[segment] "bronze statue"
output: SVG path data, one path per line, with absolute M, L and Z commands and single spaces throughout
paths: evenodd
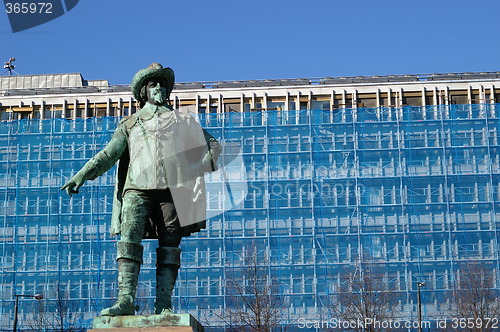
M 180 243 L 182 238 L 205 228 L 206 211 L 204 173 L 216 170 L 216 162 L 221 151 L 221 145 L 197 123 L 193 117 L 172 109 L 169 103 L 169 96 L 174 86 L 174 72 L 169 68 L 164 68 L 156 62 L 148 67 L 137 72 L 133 79 L 131 87 L 134 98 L 140 102 L 142 108 L 136 113 L 121 120 L 110 141 L 105 148 L 88 161 L 61 189 L 67 191 L 68 195 L 76 194 L 85 181 L 97 178 L 119 161 L 115 189 L 111 227 L 112 234 L 122 234 L 117 244 L 118 278 L 119 293 L 117 302 L 112 306 L 101 311 L 102 316 L 134 315 L 136 290 L 143 249 L 140 241 L 144 238 L 158 238 L 157 254 L 155 314 L 172 310 L 171 298 L 180 265 Z

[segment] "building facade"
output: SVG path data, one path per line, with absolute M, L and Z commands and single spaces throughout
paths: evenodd
M 392 310 L 399 319 L 415 320 L 417 315 L 417 283 L 426 283 L 421 295 L 424 319 L 443 319 L 452 309 L 461 274 L 475 264 L 491 272 L 494 289 L 498 290 L 498 232 L 500 193 L 499 115 L 500 73 L 465 73 L 455 74 L 411 75 L 192 83 L 177 83 L 171 97 L 174 107 L 193 114 L 207 130 L 225 146 L 223 171 L 207 175 L 207 206 L 211 217 L 206 230 L 182 241 L 183 264 L 175 293 L 175 308 L 196 315 L 207 326 L 220 327 L 235 323 L 226 315 L 237 303 L 234 286 L 252 284 L 246 272 L 255 263 L 264 273 L 256 279 L 267 281 L 281 308 L 277 327 L 298 327 L 301 322 L 334 318 L 340 297 L 345 293 L 346 276 L 368 276 L 382 280 L 396 297 Z M 56 312 L 72 312 L 63 318 L 65 326 L 89 326 L 91 318 L 116 297 L 115 238 L 109 236 L 114 178 L 114 169 L 82 187 L 81 194 L 69 198 L 58 188 L 108 141 L 120 118 L 138 110 L 127 86 L 113 86 L 104 81 L 86 81 L 78 74 L 0 77 L 0 162 L 2 166 L 0 185 L 2 224 L 0 228 L 0 329 L 11 329 L 15 294 L 45 293 L 46 301 L 21 300 L 22 328 L 38 327 L 43 315 L 52 321 L 59 317 Z M 147 313 L 154 297 L 154 242 L 145 241 L 145 262 L 142 268 L 138 298 L 140 312 Z

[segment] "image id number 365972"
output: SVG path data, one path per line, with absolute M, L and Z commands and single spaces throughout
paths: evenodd
M 497 329 L 499 324 L 499 319 L 497 318 L 475 318 L 477 319 L 471 318 L 455 318 L 453 319 L 452 320 L 452 328 L 455 329 L 462 328 L 460 329 L 469 328 L 490 328 Z
M 43 14 L 52 14 L 52 3 L 37 2 L 31 2 L 29 3 L 5 3 L 6 9 L 6 13 L 9 14 L 13 13 L 16 14 L 36 14 L 34 13 Z

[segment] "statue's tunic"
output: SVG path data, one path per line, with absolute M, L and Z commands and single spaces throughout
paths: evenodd
M 129 140 L 135 143 L 130 145 L 129 149 L 130 157 L 130 162 L 126 179 L 125 188 L 131 188 L 145 190 L 165 189 L 168 188 L 167 172 L 165 164 L 171 167 L 176 167 L 169 164 L 169 160 L 173 159 L 171 155 L 175 155 L 174 151 L 170 148 L 175 141 L 175 137 L 171 136 L 175 133 L 175 112 L 163 112 L 160 114 L 155 114 L 147 121 L 140 120 L 129 130 Z
M 181 225 L 183 229 L 183 235 L 187 236 L 205 227 L 206 210 L 204 176 L 204 172 L 210 172 L 215 170 L 215 162 L 220 152 L 220 146 L 215 139 L 202 129 L 193 117 L 168 108 L 164 106 L 157 106 L 147 103 L 139 112 L 122 120 L 108 145 L 87 163 L 83 168 L 88 170 L 87 178 L 94 179 L 102 174 L 110 168 L 119 160 L 115 189 L 111 230 L 113 234 L 120 234 L 122 199 L 123 195 L 128 189 L 141 190 L 153 190 L 170 189 Z M 144 237 L 153 238 L 157 237 L 153 227 L 146 226 L 147 233 Z

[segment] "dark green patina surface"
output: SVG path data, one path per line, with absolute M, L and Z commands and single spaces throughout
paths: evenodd
M 109 316 L 98 316 L 93 319 L 93 328 L 96 329 L 123 328 L 138 328 L 155 327 L 178 326 L 192 327 L 194 331 L 201 332 L 204 330 L 202 325 L 190 314 L 180 314 L 167 313 L 163 314 L 138 316 L 140 315 L 132 316 L 117 316 L 113 317 Z

